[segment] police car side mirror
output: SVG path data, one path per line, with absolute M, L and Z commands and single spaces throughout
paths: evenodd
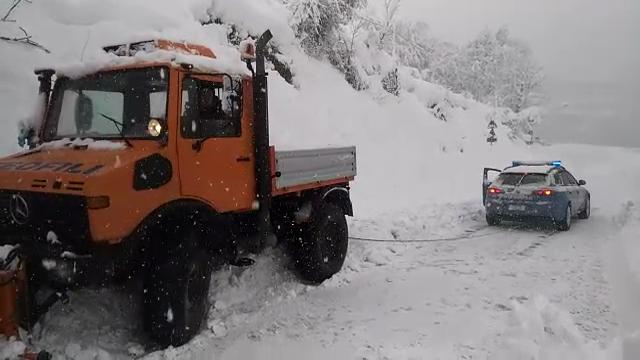
M 580 186 L 583 186 L 587 184 L 585 180 L 579 180 L 578 183 Z

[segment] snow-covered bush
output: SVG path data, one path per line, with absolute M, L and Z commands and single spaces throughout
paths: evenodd
M 535 126 L 541 122 L 543 118 L 543 112 L 541 108 L 533 106 L 516 113 L 516 112 L 508 108 L 496 108 L 491 111 L 488 116 L 488 121 L 493 121 L 507 127 L 508 131 L 508 136 L 512 141 L 520 140 L 528 144 L 539 143 L 540 139 L 536 137 L 534 132 Z
M 367 87 L 360 77 L 353 60 L 353 41 L 349 42 L 343 27 L 353 21 L 355 11 L 365 5 L 365 0 L 284 0 L 291 11 L 291 23 L 303 49 L 309 54 L 320 59 L 326 58 L 339 70 L 345 75 L 345 79 L 356 89 L 361 90 Z

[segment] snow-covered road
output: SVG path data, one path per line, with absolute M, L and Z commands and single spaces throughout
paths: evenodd
M 138 299 L 129 295 L 140 289 L 83 290 L 71 293 L 69 305 L 56 304 L 35 332 L 34 345 L 52 351 L 63 359 L 128 359 L 132 357 L 202 359 L 490 359 L 502 360 L 537 359 L 640 359 L 640 317 L 635 307 L 640 299 L 640 208 L 636 189 L 640 176 L 640 168 L 624 165 L 637 163 L 637 150 L 573 146 L 538 148 L 539 156 L 568 159 L 589 182 L 594 207 L 591 219 L 576 221 L 570 232 L 555 232 L 553 228 L 508 224 L 494 228 L 486 227 L 479 199 L 411 207 L 405 211 L 349 219 L 350 235 L 356 237 L 394 240 L 447 238 L 473 234 L 472 238 L 438 242 L 368 242 L 352 239 L 343 271 L 317 288 L 298 283 L 280 249 L 273 249 L 256 258 L 256 264 L 248 268 L 228 268 L 215 274 L 210 294 L 212 306 L 206 328 L 190 343 L 180 348 L 152 351 L 138 323 Z
M 568 340 L 582 343 L 575 349 L 578 356 L 589 339 L 608 345 L 617 326 L 610 302 L 610 287 L 604 279 L 601 247 L 606 243 L 611 224 L 595 212 L 592 221 L 578 223 L 570 233 L 554 233 L 549 229 L 526 228 L 515 230 L 506 226 L 493 236 L 462 241 L 430 244 L 363 245 L 356 243 L 353 247 L 365 253 L 377 253 L 378 259 L 358 265 L 350 264 L 349 269 L 327 284 L 317 289 L 307 289 L 294 298 L 285 299 L 262 307 L 258 322 L 242 325 L 245 330 L 236 334 L 222 346 L 206 347 L 200 352 L 201 358 L 207 358 L 211 352 L 228 359 L 270 358 L 275 359 L 299 359 L 303 353 L 305 358 L 376 359 L 442 359 L 493 358 L 504 355 L 510 341 L 521 343 L 534 340 L 535 329 L 523 329 L 522 334 L 514 334 L 509 322 L 516 304 L 529 304 L 546 298 L 555 307 L 568 311 L 585 339 L 563 337 L 572 325 L 552 319 L 542 324 L 544 333 L 559 345 Z M 515 346 L 519 353 L 526 354 L 522 346 Z M 515 359 L 514 354 L 505 358 Z
M 612 219 L 595 208 L 591 220 L 576 222 L 571 232 L 561 233 L 547 227 L 505 225 L 497 228 L 484 227 L 481 212 L 472 205 L 464 204 L 441 209 L 438 237 L 460 234 L 461 229 L 479 229 L 474 235 L 487 235 L 458 241 L 423 243 L 370 243 L 352 240 L 349 257 L 344 270 L 321 287 L 300 285 L 288 269 L 286 259 L 276 249 L 261 257 L 253 268 L 228 269 L 217 274 L 211 295 L 213 304 L 208 326 L 193 342 L 182 348 L 159 351 L 148 355 L 151 359 L 173 358 L 224 359 L 498 359 L 541 359 L 610 358 L 618 328 L 616 315 L 612 309 L 612 288 L 605 279 L 606 248 L 617 225 Z M 45 321 L 37 344 L 71 358 L 125 358 L 143 354 L 141 332 L 135 324 L 135 299 L 130 299 L 120 291 L 85 291 L 73 294 L 69 307 L 57 306 Z M 352 229 L 370 228 L 356 221 L 351 224 Z M 466 213 L 454 215 L 453 209 L 465 209 Z M 451 217 L 443 216 L 449 210 Z

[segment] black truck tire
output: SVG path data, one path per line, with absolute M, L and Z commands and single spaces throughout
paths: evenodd
M 302 280 L 314 284 L 319 284 L 328 279 L 341 270 L 348 250 L 348 229 L 344 212 L 337 206 L 330 203 L 324 203 L 314 211 L 309 223 L 305 224 L 301 237 L 294 240 L 293 257 L 297 271 Z
M 143 302 L 143 324 L 145 329 L 153 339 L 163 346 L 179 346 L 184 344 L 194 337 L 199 331 L 208 313 L 208 295 L 212 270 L 210 254 L 199 246 L 198 231 L 194 229 L 177 230 L 175 239 L 170 239 L 167 247 L 152 257 L 144 279 Z

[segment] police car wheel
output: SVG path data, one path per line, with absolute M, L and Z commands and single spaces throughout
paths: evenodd
M 501 223 L 501 219 L 498 216 L 486 214 L 486 221 L 489 226 L 496 226 L 500 224 Z
M 578 217 L 581 219 L 588 219 L 590 216 L 590 198 L 587 198 L 585 202 L 585 206 L 583 210 L 579 213 Z
M 561 219 L 556 220 L 556 225 L 559 231 L 566 231 L 570 230 L 572 222 L 571 210 L 571 206 L 569 203 L 566 208 L 564 217 Z

